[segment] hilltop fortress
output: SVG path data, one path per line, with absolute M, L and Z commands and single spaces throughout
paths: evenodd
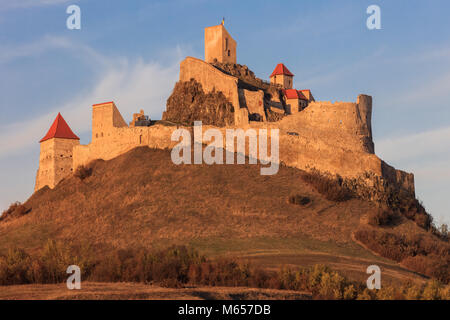
M 86 165 L 94 159 L 109 160 L 139 146 L 148 146 L 152 148 L 172 148 L 178 143 L 171 141 L 171 132 L 181 127 L 192 130 L 193 120 L 202 120 L 204 130 L 214 127 L 222 131 L 224 137 L 227 128 L 279 129 L 279 157 L 282 164 L 304 170 L 317 170 L 325 174 L 338 175 L 345 180 L 354 181 L 356 191 L 366 193 L 370 189 L 382 192 L 388 188 L 414 196 L 414 175 L 394 169 L 375 155 L 371 124 L 372 98 L 366 95 L 359 95 L 355 102 L 340 102 L 316 101 L 309 89 L 294 90 L 293 75 L 284 64 L 277 65 L 270 76 L 270 82 L 259 79 L 245 66 L 237 64 L 236 43 L 222 24 L 205 29 L 205 60 L 188 57 L 181 62 L 179 80 L 167 102 L 167 106 L 161 121 L 151 121 L 142 112 L 134 115 L 131 124 L 126 123 L 113 101 L 92 105 L 92 138 L 90 144 L 80 145 L 78 138 L 59 114 L 48 132 L 41 141 L 40 157 L 35 186 L 35 192 L 45 186 L 52 188 L 82 165 Z

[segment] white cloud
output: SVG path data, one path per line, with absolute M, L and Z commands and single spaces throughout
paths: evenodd
M 414 173 L 416 192 L 417 196 L 424 201 L 425 206 L 432 215 L 436 218 L 439 223 L 450 221 L 450 199 L 448 196 L 449 192 L 450 170 L 450 126 L 438 129 L 410 135 L 376 141 L 375 145 L 377 154 L 384 160 L 394 165 L 398 168 Z
M 439 104 L 433 103 L 429 103 L 440 99 L 444 99 L 448 101 L 448 98 L 450 98 L 449 87 L 450 89 L 450 71 L 447 72 L 429 81 L 425 82 L 421 87 L 411 88 L 407 91 L 399 94 L 398 96 L 393 98 L 392 104 L 396 104 L 405 108 L 411 109 L 411 106 L 432 108 L 434 105 L 439 106 Z
M 324 85 L 338 82 L 342 79 L 350 75 L 354 76 L 355 73 L 360 72 L 365 69 L 372 67 L 372 62 L 382 56 L 385 50 L 383 48 L 373 52 L 371 55 L 370 55 L 354 61 L 348 64 L 336 67 L 330 70 L 330 66 L 326 66 L 323 69 L 316 72 L 317 74 L 307 79 L 302 80 L 298 82 L 298 86 L 315 87 L 319 87 Z
M 81 134 L 91 130 L 91 106 L 96 103 L 114 100 L 125 119 L 130 119 L 132 113 L 144 109 L 146 113 L 156 118 L 160 117 L 162 112 L 165 108 L 165 103 L 178 77 L 178 65 L 179 59 L 175 59 L 167 67 L 155 62 L 147 62 L 142 59 L 131 61 L 126 58 L 105 58 L 86 45 L 81 51 L 87 61 L 93 58 L 103 63 L 97 85 L 88 91 L 68 98 L 66 103 L 61 106 L 55 106 L 52 111 L 24 122 L 16 122 L 0 128 L 0 157 L 26 152 L 28 148 L 39 141 L 49 128 L 57 113 L 61 112 L 65 119 L 76 133 Z M 58 43 L 58 47 L 64 47 L 67 43 L 62 39 L 52 39 L 49 43 Z M 177 56 L 180 56 L 179 48 L 177 48 Z
M 32 57 L 37 56 L 51 50 L 65 50 L 81 58 L 83 62 L 93 64 L 97 67 L 108 67 L 113 63 L 118 61 L 110 61 L 110 59 L 100 54 L 87 45 L 80 43 L 71 41 L 64 37 L 47 35 L 33 42 L 20 45 L 8 46 L 6 45 L 0 46 L 0 64 L 5 64 L 16 59 L 27 57 Z
M 376 142 L 376 147 L 377 153 L 381 155 L 390 161 L 399 162 L 418 161 L 429 160 L 434 161 L 438 155 L 448 155 L 447 159 L 450 159 L 450 126 L 438 129 L 395 138 L 388 138 Z
M 400 108 L 440 108 L 443 102 L 447 102 L 450 98 L 450 47 L 438 47 L 417 53 L 413 53 L 409 55 L 403 55 L 399 57 L 384 59 L 385 64 L 395 66 L 402 65 L 404 69 L 402 82 L 409 82 L 408 87 L 401 91 L 397 91 L 389 98 L 390 104 Z M 404 73 L 414 70 L 430 70 L 430 64 L 432 64 L 431 70 L 435 70 L 431 75 L 426 73 L 419 72 L 419 77 L 414 76 L 406 77 Z

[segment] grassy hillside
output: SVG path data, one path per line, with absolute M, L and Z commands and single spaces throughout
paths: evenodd
M 39 252 L 50 239 L 79 245 L 90 244 L 101 255 L 109 251 L 130 247 L 163 248 L 173 244 L 188 245 L 211 257 L 225 256 L 247 260 L 270 269 L 278 268 L 282 265 L 312 265 L 318 263 L 327 264 L 351 278 L 361 280 L 367 278 L 365 271 L 368 265 L 377 264 L 381 266 L 385 281 L 412 279 L 422 281 L 423 277 L 405 269 L 395 262 L 378 256 L 352 240 L 352 233 L 363 225 L 367 229 L 367 215 L 379 209 L 372 203 L 356 199 L 339 202 L 330 201 L 304 180 L 302 170 L 281 166 L 278 174 L 271 176 L 261 176 L 259 165 L 172 165 L 169 150 L 156 150 L 140 147 L 109 161 L 97 160 L 90 164 L 93 173 L 84 179 L 74 176 L 65 179 L 52 190 L 45 188 L 37 192 L 24 204 L 27 213 L 19 217 L 6 219 L 0 222 L 0 254 L 6 252 L 12 245 L 24 248 L 30 252 Z M 398 233 L 426 233 L 412 222 L 401 218 L 395 225 L 383 228 Z M 291 204 L 288 198 L 293 195 L 310 199 L 305 204 Z

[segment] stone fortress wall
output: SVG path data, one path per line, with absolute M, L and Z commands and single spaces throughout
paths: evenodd
M 374 176 L 414 195 L 414 175 L 393 168 L 376 156 L 372 136 L 371 118 L 372 112 L 372 97 L 365 95 L 359 95 L 356 102 L 341 102 L 311 101 L 304 110 L 290 114 L 278 121 L 268 122 L 265 116 L 265 108 L 279 113 L 283 106 L 276 94 L 268 102 L 263 91 L 256 87 L 243 86 L 241 81 L 236 77 L 226 73 L 207 62 L 193 57 L 188 57 L 180 63 L 180 81 L 189 81 L 193 79 L 200 83 L 205 92 L 221 91 L 234 108 L 234 123 L 233 128 L 254 129 L 258 135 L 260 129 L 279 129 L 279 160 L 286 165 L 304 170 L 318 170 L 324 173 L 337 174 L 344 178 L 355 179 L 363 178 L 364 183 L 369 186 L 374 183 L 363 177 Z M 160 149 L 173 148 L 178 142 L 171 141 L 172 132 L 181 126 L 157 124 L 150 126 L 128 126 L 113 101 L 92 106 L 92 139 L 89 145 L 79 145 L 77 140 L 52 139 L 41 144 L 40 164 L 36 179 L 36 191 L 46 185 L 52 188 L 63 178 L 75 171 L 78 167 L 97 159 L 109 160 L 139 146 L 147 146 Z M 210 60 L 216 55 L 222 63 L 228 59 L 223 53 L 226 47 L 231 49 L 229 58 L 235 62 L 235 43 L 221 24 L 220 26 L 205 29 L 205 57 Z M 255 113 L 261 115 L 260 121 L 250 121 Z M 216 128 L 222 131 L 224 139 L 226 128 Z M 207 40 L 219 38 L 221 42 Z M 192 132 L 192 126 L 184 128 Z M 212 126 L 203 126 L 204 131 Z M 276 106 L 282 106 L 279 111 Z
M 310 103 L 308 107 L 302 111 L 285 117 L 277 122 L 258 122 L 248 121 L 248 112 L 243 114 L 242 118 L 233 126 L 245 129 L 280 129 L 280 161 L 284 164 L 304 170 L 315 169 L 333 174 L 338 174 L 344 178 L 357 178 L 369 172 L 409 191 L 414 194 L 414 175 L 393 169 L 375 155 L 371 127 L 372 97 L 364 95 L 359 95 L 356 103 L 319 101 Z M 41 152 L 40 165 L 36 181 L 36 190 L 46 185 L 53 187 L 65 176 L 69 175 L 80 165 L 85 165 L 96 159 L 110 160 L 138 146 L 148 146 L 152 148 L 172 148 L 178 143 L 171 141 L 171 133 L 180 126 L 169 126 L 158 124 L 148 127 L 129 127 L 112 101 L 107 103 L 94 105 L 92 111 L 92 142 L 87 145 L 78 145 L 76 141 L 45 141 Z M 185 82 L 192 77 L 203 84 L 206 91 L 217 90 L 222 91 L 233 104 L 237 104 L 239 110 L 246 111 L 246 108 L 240 108 L 237 80 L 200 60 L 193 58 L 186 58 L 180 66 L 180 79 Z M 259 96 L 248 98 L 247 101 L 255 100 L 247 106 L 249 110 L 260 107 L 257 102 L 263 97 L 257 92 L 248 92 Z M 222 131 L 224 138 L 226 128 L 217 128 Z M 212 126 L 203 126 L 204 131 Z M 192 131 L 192 126 L 185 129 Z M 55 150 L 55 142 L 58 146 Z
M 361 103 L 340 102 L 336 103 L 322 102 L 315 102 L 302 112 L 291 115 L 277 122 L 249 122 L 245 125 L 234 126 L 234 128 L 253 129 L 259 134 L 259 129 L 267 129 L 269 137 L 271 129 L 279 129 L 279 160 L 286 165 L 304 170 L 316 169 L 322 172 L 338 174 L 344 178 L 356 179 L 370 173 L 414 194 L 414 175 L 392 168 L 375 155 L 372 141 L 370 120 L 371 108 L 371 100 L 369 96 L 360 95 L 357 100 Z M 180 127 L 192 131 L 192 127 L 170 126 L 158 124 L 148 127 L 138 127 L 116 126 L 120 121 L 121 116 L 114 103 L 106 103 L 100 108 L 93 106 L 93 139 L 89 145 L 78 145 L 73 147 L 73 171 L 80 165 L 87 165 L 91 160 L 100 159 L 109 160 L 139 146 L 146 146 L 159 149 L 172 148 L 179 142 L 171 141 L 172 132 Z M 224 138 L 223 145 L 226 149 L 225 137 L 227 128 L 219 128 L 212 126 L 202 126 L 203 131 L 212 128 L 220 129 Z M 113 115 L 112 119 L 104 114 Z

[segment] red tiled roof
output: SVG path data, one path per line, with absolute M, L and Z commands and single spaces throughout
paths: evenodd
M 299 98 L 298 93 L 299 92 L 295 89 L 287 89 L 283 91 L 285 92 L 284 93 L 287 99 L 297 99 Z
M 79 140 L 79 137 L 74 134 L 60 113 L 58 113 L 58 114 L 52 125 L 46 135 L 40 141 L 40 143 L 53 138 L 74 139 Z
M 291 89 L 285 89 L 287 90 L 283 90 L 283 92 L 285 95 L 287 99 L 295 99 L 308 100 L 304 95 L 301 90 Z
M 275 76 L 276 75 L 284 75 L 293 76 L 295 75 L 291 73 L 283 63 L 279 63 L 274 70 L 270 76 L 271 77 Z

